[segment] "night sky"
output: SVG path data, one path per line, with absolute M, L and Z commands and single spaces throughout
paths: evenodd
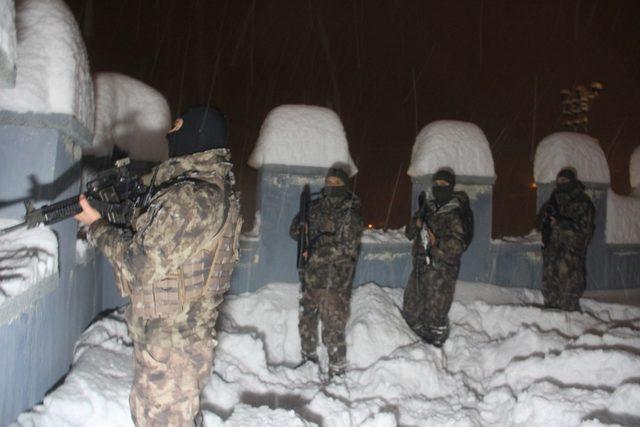
M 67 0 L 83 31 L 93 71 L 114 71 L 132 76 L 159 90 L 168 100 L 174 117 L 187 105 L 210 101 L 227 113 L 237 179 L 243 195 L 243 210 L 248 223 L 253 222 L 256 171 L 246 164 L 268 111 L 281 104 L 312 104 L 333 108 L 343 120 L 353 159 L 359 167 L 356 190 L 362 199 L 365 222 L 384 227 L 389 203 L 394 199 L 388 226 L 394 228 L 404 225 L 409 217 L 410 179 L 406 174 L 415 137 L 422 127 L 437 119 L 472 121 L 483 129 L 491 145 L 498 175 L 494 193 L 493 236 L 526 234 L 534 225 L 535 193 L 531 187 L 535 146 L 543 137 L 562 128 L 559 90 L 599 80 L 606 88 L 594 102 L 590 116 L 590 134 L 599 139 L 608 160 L 615 192 L 629 193 L 628 160 L 633 149 L 640 144 L 640 1 L 551 0 L 547 1 L 435 1 L 299 0 L 295 1 L 203 0 Z

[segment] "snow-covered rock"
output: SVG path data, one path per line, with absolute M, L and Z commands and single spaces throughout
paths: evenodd
M 431 123 L 423 128 L 417 136 L 412 150 L 411 163 L 407 172 L 411 177 L 433 174 L 439 169 L 445 167 L 451 168 L 458 175 L 485 177 L 495 177 L 494 163 L 489 144 L 482 130 L 474 124 L 465 122 L 444 120 L 440 120 Z
M 4 301 L 23 292 L 40 281 L 57 273 L 58 269 L 58 244 L 56 236 L 49 227 L 40 226 L 33 229 L 22 228 L 0 237 L 0 305 Z M 15 220 L 0 219 L 0 229 L 16 224 Z
M 14 0 L 0 0 L 0 87 L 10 87 L 14 84 L 16 59 L 16 43 L 15 15 Z
M 640 146 L 636 147 L 630 157 L 630 183 L 632 190 L 632 194 L 640 196 Z
M 131 158 L 139 160 L 158 161 L 167 159 L 168 149 L 166 134 L 171 124 L 171 118 L 169 106 L 163 95 L 149 86 L 133 78 L 117 73 L 100 72 L 94 74 L 95 101 L 96 107 L 94 146 L 90 151 L 96 154 L 103 155 L 110 153 L 114 145 L 128 153 Z
M 335 112 L 327 108 L 317 106 L 301 105 L 282 105 L 272 110 L 267 116 L 262 126 L 256 146 L 247 163 L 254 168 L 259 168 L 265 165 L 279 165 L 321 167 L 329 167 L 336 163 L 342 163 L 348 166 L 350 176 L 356 175 L 357 169 L 349 152 L 348 144 L 342 122 Z
M 402 289 L 383 288 L 371 283 L 354 289 L 346 335 L 349 364 L 344 378 L 325 383 L 317 365 L 308 362 L 298 368 L 300 345 L 297 325 L 299 284 L 271 284 L 255 292 L 227 297 L 220 316 L 214 369 L 203 395 L 204 426 L 395 426 L 399 425 L 458 426 L 580 426 L 614 422 L 634 426 L 640 414 L 640 384 L 636 381 L 640 367 L 640 308 L 582 299 L 583 314 L 540 309 L 542 297 L 539 291 L 498 287 L 486 284 L 458 282 L 455 300 L 450 311 L 451 335 L 441 350 L 424 343 L 407 326 L 401 315 Z M 71 371 L 63 383 L 30 412 L 20 415 L 16 426 L 125 426 L 132 425 L 128 415 L 127 396 L 132 377 L 132 355 L 121 313 L 113 314 L 93 324 L 78 341 Z M 322 369 L 326 369 L 326 353 L 321 360 Z
M 565 167 L 572 167 L 577 171 L 578 179 L 584 182 L 610 184 L 610 173 L 605 155 L 597 140 L 589 135 L 572 132 L 558 132 L 545 137 L 539 144 L 537 148 L 534 163 L 534 178 L 537 183 L 550 183 L 555 181 L 558 172 Z
M 16 6 L 17 56 L 17 74 L 15 88 L 0 88 L 0 109 L 17 112 L 60 113 L 75 116 L 88 130 L 93 130 L 94 114 L 93 89 L 85 46 L 73 15 L 62 0 L 22 0 Z
M 640 244 L 640 222 L 638 219 L 640 216 L 640 197 L 627 197 L 616 194 L 610 189 L 607 195 L 606 232 L 606 242 L 614 244 Z

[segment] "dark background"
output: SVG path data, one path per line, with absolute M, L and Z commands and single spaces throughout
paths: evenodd
M 255 207 L 255 171 L 246 164 L 267 113 L 277 105 L 293 103 L 322 105 L 335 109 L 344 123 L 352 156 L 360 169 L 356 185 L 363 202 L 364 219 L 376 227 L 385 226 L 388 204 L 392 203 L 388 227 L 401 227 L 409 217 L 410 179 L 406 174 L 414 138 L 422 127 L 438 118 L 472 121 L 483 129 L 491 145 L 498 177 L 494 194 L 493 236 L 526 234 L 534 225 L 535 193 L 531 186 L 535 145 L 548 134 L 562 129 L 559 90 L 594 81 L 603 82 L 605 90 L 594 102 L 590 116 L 590 134 L 599 139 L 608 160 L 615 192 L 629 193 L 628 163 L 630 154 L 639 143 L 640 0 L 454 1 L 292 0 L 288 1 L 210 0 L 67 0 L 83 31 L 93 71 L 117 71 L 139 79 L 165 94 L 174 116 L 189 104 L 211 101 L 228 115 L 237 180 L 242 191 L 244 216 L 251 224 Z

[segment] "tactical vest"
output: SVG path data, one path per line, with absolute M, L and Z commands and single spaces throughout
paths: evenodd
M 141 292 L 131 293 L 131 307 L 133 316 L 147 319 L 172 317 L 187 309 L 189 305 L 203 298 L 215 298 L 220 296 L 229 289 L 232 273 L 238 258 L 238 241 L 243 221 L 239 213 L 239 202 L 235 195 L 230 195 L 226 220 L 221 229 L 211 241 L 206 249 L 201 250 L 189 259 L 173 274 L 169 274 L 157 282 L 144 286 Z

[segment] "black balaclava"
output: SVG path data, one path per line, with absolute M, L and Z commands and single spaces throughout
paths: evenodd
M 441 206 L 445 204 L 451 200 L 453 196 L 455 183 L 455 174 L 451 171 L 447 169 L 440 169 L 434 174 L 432 179 L 434 183 L 432 187 L 432 192 L 435 200 L 438 205 Z M 435 184 L 435 180 L 441 180 L 446 181 L 449 185 L 443 186 Z
M 323 190 L 327 197 L 334 199 L 341 199 L 347 196 L 349 188 L 348 189 L 349 178 L 348 174 L 341 168 L 335 167 L 330 167 L 325 177 L 336 177 L 340 179 L 344 184 L 340 186 L 325 186 Z
M 564 183 L 560 184 L 556 184 L 556 187 L 559 192 L 567 193 L 572 191 L 577 185 L 577 178 L 576 174 L 574 170 L 570 168 L 564 168 L 557 174 L 557 178 L 562 177 L 568 178 L 569 182 Z
M 183 121 L 181 128 L 174 132 L 167 134 L 167 138 L 169 145 L 169 157 L 172 158 L 196 153 L 218 148 L 228 148 L 227 133 L 227 123 L 223 114 L 216 107 L 198 106 L 187 107 L 186 111 L 180 117 Z

